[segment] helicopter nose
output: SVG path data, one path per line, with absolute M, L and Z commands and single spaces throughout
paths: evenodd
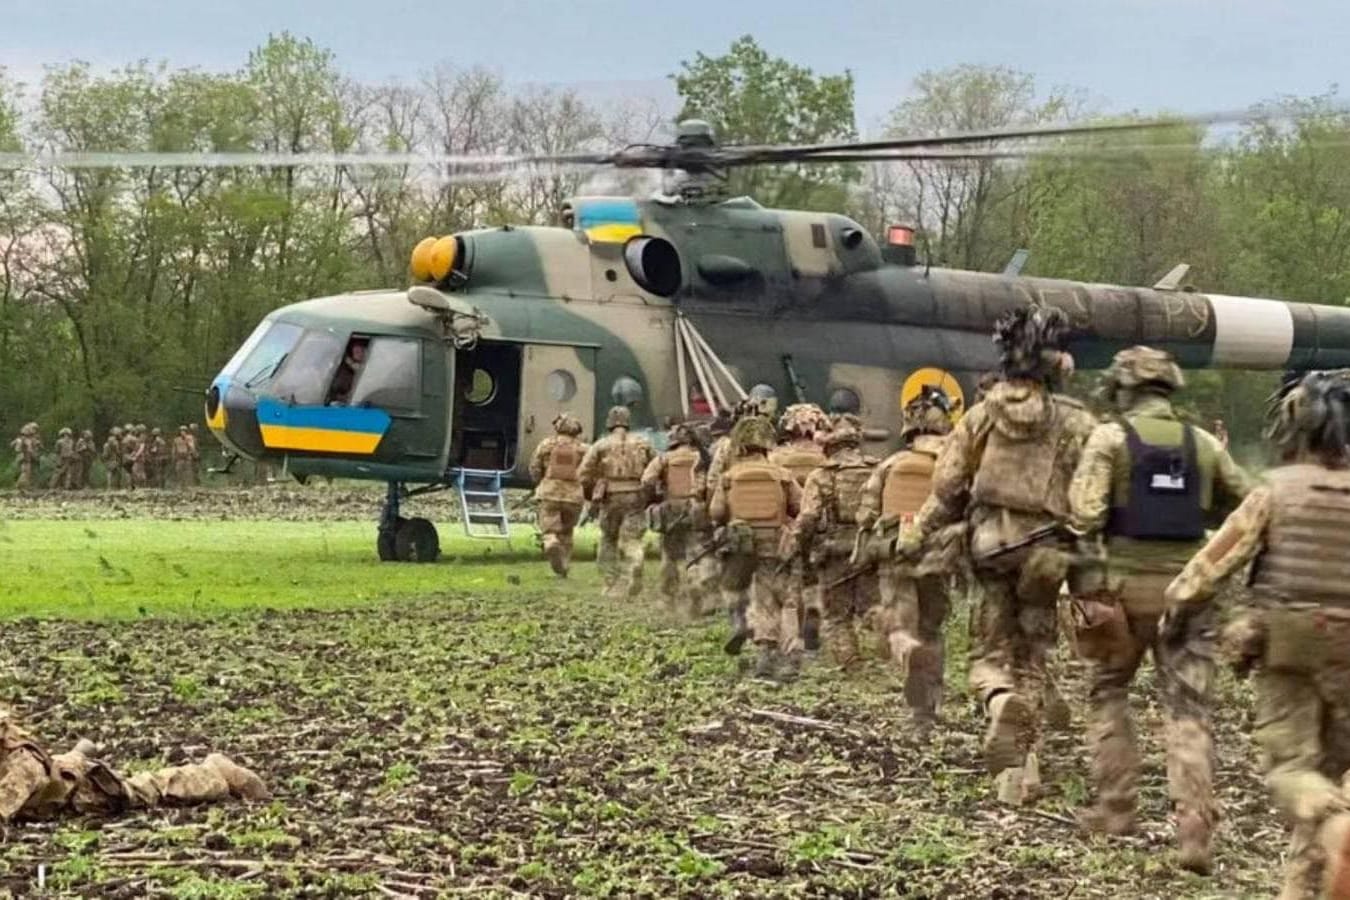
M 257 418 L 257 399 L 251 392 L 233 383 L 228 377 L 217 377 L 207 392 L 205 404 L 206 423 L 214 435 L 231 450 L 250 458 L 258 458 L 264 450 Z

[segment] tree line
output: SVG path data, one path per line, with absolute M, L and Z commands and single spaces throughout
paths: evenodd
M 551 223 L 563 199 L 576 192 L 649 192 L 657 185 L 646 177 L 540 168 L 493 181 L 468 177 L 450 156 L 583 152 L 670 137 L 672 122 L 651 102 L 594 103 L 564 89 L 515 89 L 489 70 L 437 67 L 409 83 L 366 85 L 344 74 L 332 53 L 301 37 L 273 35 L 232 73 L 137 64 L 104 74 L 78 63 L 51 68 L 39 85 L 22 86 L 0 73 L 0 151 L 423 152 L 443 157 L 439 164 L 384 167 L 0 169 L 0 433 L 11 433 L 27 420 L 104 428 L 125 418 L 175 422 L 199 416 L 200 389 L 263 315 L 277 306 L 334 291 L 404 284 L 408 249 L 423 236 L 501 222 Z M 1183 260 L 1198 290 L 1339 304 L 1350 298 L 1350 121 L 1332 93 L 1295 100 L 1293 122 L 1253 121 L 1216 135 L 1190 126 L 1063 145 L 1064 154 L 1027 159 L 736 170 L 728 187 L 772 207 L 842 210 L 878 232 L 891 220 L 919 225 L 921 255 L 938 264 L 997 271 L 1019 247 L 1031 251 L 1026 273 L 1146 285 Z M 770 54 L 747 36 L 718 56 L 698 54 L 672 75 L 684 116 L 707 118 L 727 144 L 850 140 L 858 135 L 852 74 L 821 74 Z M 912 134 L 1071 120 L 1101 114 L 1070 90 L 1041 91 L 1031 75 L 999 67 L 963 66 L 916 76 L 886 121 L 887 134 Z M 1238 440 L 1255 438 L 1266 376 L 1201 373 L 1190 398 L 1197 417 L 1226 417 Z

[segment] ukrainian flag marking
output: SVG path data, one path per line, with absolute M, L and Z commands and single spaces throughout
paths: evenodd
M 392 421 L 387 413 L 378 409 L 358 407 L 293 407 L 268 398 L 261 398 L 258 403 L 258 422 L 263 444 L 267 449 L 360 455 L 370 455 L 374 453 Z
M 577 228 L 584 232 L 590 240 L 601 243 L 621 243 L 643 232 L 637 202 L 629 198 L 596 198 L 579 201 L 575 211 Z

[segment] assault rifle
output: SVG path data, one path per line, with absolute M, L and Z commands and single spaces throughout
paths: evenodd
M 727 540 L 724 530 L 719 529 L 713 539 L 700 546 L 686 562 L 686 569 L 690 569 L 706 557 L 716 552 L 726 544 Z
M 975 558 L 975 563 L 988 563 L 1020 550 L 1040 543 L 1047 540 L 1072 536 L 1072 532 L 1059 522 L 1054 522 L 1034 529 L 1017 539 L 1000 543 L 992 549 Z

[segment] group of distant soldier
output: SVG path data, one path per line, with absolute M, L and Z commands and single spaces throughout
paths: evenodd
M 925 735 L 941 722 L 944 630 L 952 596 L 972 597 L 970 684 L 985 713 L 984 761 L 1002 803 L 1028 803 L 1040 795 L 1044 728 L 1055 693 L 1046 665 L 1063 631 L 1089 671 L 1087 731 L 1095 799 L 1078 817 L 1089 832 L 1120 836 L 1136 831 L 1140 762 L 1128 692 L 1145 656 L 1152 655 L 1165 718 L 1167 771 L 1181 866 L 1208 875 L 1219 809 L 1213 786 L 1215 753 L 1210 709 L 1219 658 L 1255 677 L 1255 736 L 1274 799 L 1294 829 L 1283 897 L 1350 897 L 1350 795 L 1341 780 L 1350 765 L 1350 562 L 1343 545 L 1350 528 L 1350 371 L 1290 375 L 1272 400 L 1270 432 L 1280 463 L 1261 486 L 1234 463 L 1223 440 L 1181 420 L 1171 402 L 1185 379 L 1170 354 L 1140 346 L 1119 352 L 1105 376 L 1102 395 L 1112 414 L 1101 422 L 1084 405 L 1056 391 L 1074 365 L 1064 348 L 1069 322 L 1054 309 L 1028 308 L 1005 315 L 994 333 L 1001 366 L 963 417 L 937 387 L 927 387 L 902 409 L 901 449 L 880 463 L 862 454 L 863 424 L 852 414 L 829 416 L 809 403 L 788 406 L 775 427 L 764 404 L 751 401 L 707 424 L 676 424 L 661 455 L 631 430 L 627 408 L 610 410 L 605 436 L 587 448 L 577 419 L 562 415 L 532 461 L 545 554 L 556 573 L 566 576 L 577 521 L 594 516 L 600 527 L 599 565 L 607 598 L 639 596 L 645 530 L 661 535 L 660 595 L 671 610 L 689 619 L 720 603 L 732 616 L 731 654 L 753 641 L 757 677 L 790 680 L 817 645 L 843 670 L 859 662 L 859 636 L 871 628 L 897 669 L 916 730 Z M 1243 604 L 1223 626 L 1213 598 L 1232 575 L 1244 579 Z
M 195 425 L 181 425 L 172 441 L 166 440 L 161 429 L 131 423 L 112 427 L 100 449 L 91 430 L 83 430 L 77 438 L 71 428 L 61 427 L 53 448 L 53 466 L 46 488 L 56 490 L 82 490 L 100 486 L 109 489 L 187 487 L 199 484 L 201 454 Z M 39 424 L 30 421 L 10 444 L 15 456 L 17 474 L 15 485 L 20 491 L 42 487 L 36 480 L 44 449 Z M 94 466 L 96 459 L 103 464 L 103 484 L 94 485 Z

